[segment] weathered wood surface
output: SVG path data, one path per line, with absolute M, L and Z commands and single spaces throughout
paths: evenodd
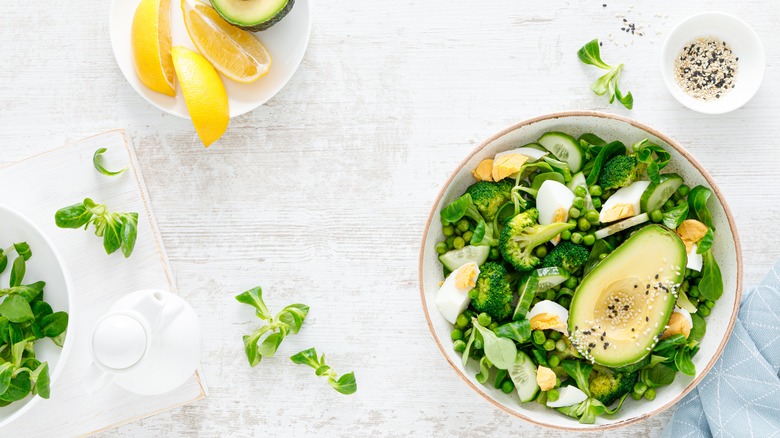
M 228 134 L 206 151 L 199 145 L 189 121 L 163 114 L 134 93 L 117 69 L 108 41 L 108 1 L 82 0 L 75 2 L 36 2 L 4 10 L 0 38 L 0 161 L 10 161 L 110 128 L 125 127 L 134 141 L 179 290 L 202 315 L 205 335 L 204 368 L 211 392 L 206 400 L 106 432 L 102 436 L 408 436 L 501 436 L 522 433 L 555 436 L 557 432 L 535 428 L 492 407 L 457 378 L 438 352 L 423 320 L 417 285 L 418 244 L 432 200 L 455 165 L 484 138 L 511 123 L 543 113 L 569 109 L 594 109 L 628 115 L 658 128 L 688 147 L 716 178 L 735 212 L 743 244 L 746 285 L 754 285 L 780 255 L 777 221 L 779 208 L 780 62 L 780 3 L 769 1 L 543 1 L 455 2 L 442 0 L 381 2 L 334 0 L 315 3 L 311 44 L 299 71 L 287 87 L 265 106 L 232 121 Z M 706 10 L 732 11 L 750 22 L 764 41 L 769 66 L 760 94 L 743 109 L 723 116 L 698 115 L 680 106 L 665 90 L 658 65 L 664 35 L 682 18 Z M 251 370 L 245 362 L 239 336 L 255 327 L 252 314 L 232 300 L 235 294 L 258 284 L 264 286 L 271 307 L 299 301 L 313 306 L 302 334 L 285 341 L 279 355 Z M 633 111 L 610 105 L 587 89 L 599 72 L 580 64 L 574 52 L 594 36 L 603 39 L 605 61 L 627 63 L 622 82 L 636 97 Z M 342 397 L 285 357 L 311 345 L 328 354 L 330 363 L 341 372 L 355 369 L 360 390 L 351 397 Z M 656 434 L 669 418 L 669 412 L 615 434 L 640 437 Z M 644 28 L 643 37 L 621 34 L 622 16 Z

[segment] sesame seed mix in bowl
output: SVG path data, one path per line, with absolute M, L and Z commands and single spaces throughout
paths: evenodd
M 685 93 L 697 99 L 706 100 L 718 99 L 735 87 L 735 83 L 738 67 L 739 58 L 735 56 L 730 46 L 724 41 L 711 37 L 702 37 L 694 40 L 684 46 L 675 60 L 675 77 L 678 84 Z

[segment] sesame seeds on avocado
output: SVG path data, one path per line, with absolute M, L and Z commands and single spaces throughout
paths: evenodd
M 569 317 L 569 328 L 572 344 L 584 358 L 608 367 L 619 367 L 636 363 L 648 355 L 664 330 L 674 309 L 677 296 L 677 288 L 683 280 L 687 258 L 685 246 L 680 238 L 672 231 L 658 225 L 650 225 L 640 229 L 593 269 L 582 281 L 572 298 Z
M 223 19 L 233 25 L 247 31 L 254 32 L 266 30 L 273 26 L 285 17 L 290 11 L 294 5 L 294 0 L 210 0 L 213 7 Z

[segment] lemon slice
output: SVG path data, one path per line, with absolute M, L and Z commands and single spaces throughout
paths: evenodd
M 197 0 L 181 0 L 181 5 L 185 26 L 190 37 L 194 44 L 203 55 L 221 73 L 232 80 L 243 83 L 251 83 L 268 73 L 271 63 L 271 57 L 266 49 L 255 36 L 228 23 L 210 6 Z
M 157 92 L 171 96 L 175 96 L 174 70 L 171 55 L 170 0 L 142 0 L 136 10 L 133 20 L 131 32 L 131 39 L 134 63 L 137 74 L 142 83 L 150 89 Z
M 222 136 L 226 130 L 229 122 L 229 107 L 227 95 L 220 76 L 206 58 L 199 54 L 184 47 L 178 46 L 172 48 L 173 64 L 186 105 L 193 122 L 196 132 L 206 148 Z

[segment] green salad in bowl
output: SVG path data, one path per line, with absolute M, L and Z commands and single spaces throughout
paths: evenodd
M 717 207 L 716 217 L 722 222 L 722 206 L 712 198 L 713 190 L 677 167 L 672 152 L 650 136 L 622 135 L 597 125 L 597 133 L 559 126 L 544 131 L 527 143 L 512 138 L 492 153 L 484 150 L 464 165 L 459 188 L 448 187 L 450 201 L 441 200 L 431 220 L 440 223 L 441 235 L 426 234 L 426 244 L 437 257 L 443 280 L 435 290 L 423 291 L 427 311 L 439 314 L 434 333 L 443 344 L 441 333 L 448 329 L 448 356 L 457 358 L 458 368 L 489 390 L 493 400 L 509 394 L 513 400 L 500 400 L 501 405 L 550 411 L 562 419 L 532 420 L 551 426 L 598 425 L 636 421 L 647 409 L 634 407 L 630 416 L 619 413 L 624 406 L 656 403 L 656 398 L 677 380 L 698 378 L 714 359 L 696 366 L 710 315 L 721 306 L 725 282 L 714 250 L 725 246 L 718 240 L 734 238 L 730 228 L 724 237 L 709 208 Z M 736 301 L 732 291 L 724 306 L 731 312 Z M 679 385 L 669 391 L 681 397 Z

